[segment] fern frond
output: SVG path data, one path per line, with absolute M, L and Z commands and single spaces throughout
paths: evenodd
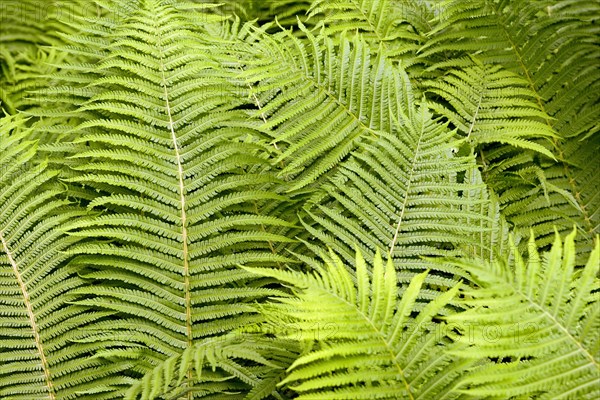
M 549 139 L 557 136 L 544 121 L 547 116 L 536 102 L 535 93 L 528 89 L 527 81 L 515 74 L 505 70 L 498 66 L 487 66 L 477 62 L 473 66 L 452 70 L 441 79 L 426 83 L 427 90 L 438 95 L 449 104 L 445 106 L 437 102 L 430 103 L 434 111 L 447 118 L 475 148 L 484 143 L 502 143 L 539 152 L 553 159 L 553 154 L 534 140 L 544 138 Z
M 514 225 L 514 231 L 525 237 L 530 229 L 535 234 L 538 245 L 543 248 L 549 247 L 553 242 L 555 228 L 562 234 L 571 230 L 575 224 L 578 231 L 576 250 L 578 254 L 578 265 L 584 265 L 593 247 L 594 235 L 598 233 L 600 222 L 600 199 L 598 195 L 600 166 L 596 161 L 600 146 L 599 135 L 588 139 L 574 138 L 565 141 L 563 156 L 573 160 L 568 167 L 552 161 L 538 159 L 532 153 L 512 150 L 503 147 L 481 150 L 481 154 L 486 162 L 483 173 L 486 181 L 498 195 L 504 217 Z
M 112 322 L 100 321 L 89 330 L 86 340 L 92 343 L 112 339 L 126 349 L 134 350 L 142 343 L 152 350 L 138 361 L 135 372 L 146 373 L 153 365 L 194 345 L 197 339 L 222 334 L 261 318 L 248 305 L 250 301 L 280 292 L 253 282 L 251 273 L 235 273 L 236 264 L 276 266 L 287 261 L 287 257 L 274 252 L 274 244 L 294 240 L 271 232 L 271 228 L 291 228 L 293 224 L 260 212 L 266 202 L 286 202 L 285 197 L 269 189 L 279 182 L 270 171 L 265 148 L 260 142 L 262 134 L 237 106 L 245 101 L 223 90 L 229 76 L 218 53 L 209 49 L 210 38 L 204 36 L 196 18 L 182 15 L 180 10 L 163 1 L 144 1 L 134 6 L 123 23 L 108 32 L 103 26 L 100 38 L 107 46 L 92 69 L 89 98 L 79 102 L 73 118 L 77 125 L 70 130 L 71 142 L 54 148 L 68 154 L 68 184 L 84 193 L 89 210 L 97 210 L 100 215 L 74 223 L 69 233 L 72 238 L 94 238 L 73 248 L 71 253 L 81 256 L 73 262 L 90 285 L 76 290 L 79 305 L 116 314 Z M 208 22 L 218 16 L 208 15 Z
M 30 93 L 48 86 L 49 81 L 47 75 L 56 70 L 56 65 L 64 56 L 58 53 L 52 46 L 60 46 L 65 44 L 65 35 L 76 31 L 70 22 L 75 19 L 93 14 L 95 16 L 101 11 L 87 1 L 75 0 L 64 2 L 22 0 L 24 1 L 4 1 L 0 5 L 0 112 L 5 111 L 10 114 L 15 114 L 17 110 L 25 110 L 32 106 L 39 107 L 42 99 Z
M 295 26 L 299 17 L 305 23 L 309 23 L 313 21 L 307 21 L 307 14 L 311 4 L 311 0 L 283 0 L 271 1 L 249 0 L 224 0 L 217 11 L 225 15 L 235 15 L 240 17 L 243 22 L 254 21 L 259 25 L 270 24 L 276 19 L 278 25 L 286 27 L 289 26 Z
M 257 268 L 244 268 L 255 273 L 276 278 L 293 286 L 296 297 L 278 297 L 274 303 L 262 306 L 269 323 L 264 328 L 283 338 L 292 338 L 306 342 L 307 350 L 290 366 L 287 376 L 280 385 L 287 385 L 299 393 L 298 399 L 354 399 L 457 398 L 455 388 L 468 363 L 454 363 L 444 352 L 444 346 L 452 346 L 443 330 L 444 326 L 432 321 L 441 309 L 453 299 L 458 290 L 457 286 L 438 296 L 415 314 L 415 304 L 427 272 L 421 273 L 413 279 L 400 298 L 398 294 L 396 270 L 390 259 L 385 265 L 378 253 L 372 269 L 368 268 L 361 254 L 356 252 L 356 276 L 351 275 L 338 257 L 331 253 L 332 262 L 313 272 L 305 273 Z
M 596 63 L 600 49 L 596 44 L 598 33 L 592 21 L 599 15 L 600 7 L 578 2 L 561 1 L 557 2 L 541 1 L 523 3 L 509 0 L 476 2 L 449 1 L 437 19 L 438 26 L 431 34 L 431 40 L 422 48 L 422 56 L 432 64 L 430 71 L 436 74 L 445 71 L 454 74 L 471 66 L 474 55 L 486 65 L 500 66 L 521 76 L 542 113 L 543 122 L 556 134 L 550 146 L 542 142 L 559 162 L 555 164 L 535 155 L 496 147 L 480 150 L 481 158 L 484 168 L 484 179 L 499 196 L 505 217 L 519 230 L 526 231 L 532 226 L 541 243 L 551 244 L 555 225 L 564 233 L 575 223 L 583 234 L 578 237 L 590 245 L 599 223 L 599 213 L 594 190 L 598 183 L 597 179 L 588 180 L 594 170 L 594 164 L 578 164 L 578 148 L 596 147 L 597 122 L 600 76 Z M 463 101 L 454 108 L 469 107 L 470 101 Z M 465 84 L 462 90 L 471 90 Z
M 380 51 L 386 58 L 396 61 L 402 61 L 403 68 L 408 68 L 413 62 L 417 60 L 416 53 L 424 43 L 426 38 L 425 34 L 432 30 L 429 21 L 434 18 L 434 8 L 423 2 L 410 0 L 401 2 L 386 0 L 338 0 L 334 1 L 316 0 L 311 3 L 310 18 L 321 17 L 321 21 L 317 24 L 317 28 L 322 28 L 324 34 L 336 40 L 341 34 L 359 32 L 372 49 Z
M 332 248 L 348 262 L 352 263 L 353 246 L 355 242 L 370 259 L 378 248 L 385 248 L 387 253 L 402 270 L 398 271 L 406 281 L 431 266 L 422 256 L 458 255 L 467 246 L 477 254 L 490 250 L 489 243 L 483 238 L 492 234 L 487 209 L 489 205 L 485 188 L 478 173 L 473 156 L 457 156 L 451 151 L 462 144 L 454 138 L 454 132 L 433 119 L 426 105 L 399 120 L 393 134 L 379 133 L 379 140 L 364 141 L 349 161 L 340 166 L 336 175 L 323 188 L 323 195 L 315 199 L 315 205 L 309 204 L 302 215 L 306 230 L 321 244 Z M 443 278 L 431 273 L 430 279 L 438 278 L 436 284 L 448 287 L 457 284 L 455 272 L 449 269 L 442 272 Z
M 270 37 L 261 31 L 256 32 L 257 39 L 252 48 L 254 54 L 239 77 L 253 85 L 250 95 L 256 97 L 259 109 L 257 113 L 264 122 L 263 128 L 271 135 L 273 144 L 281 153 L 277 161 L 283 163 L 282 176 L 294 180 L 291 190 L 301 189 L 316 181 L 346 158 L 364 138 L 377 138 L 380 131 L 392 132 L 393 117 L 399 113 L 399 108 L 406 103 L 402 97 L 407 95 L 403 90 L 407 78 L 391 67 L 381 54 L 373 58 L 365 42 L 356 37 L 350 40 L 343 39 L 338 48 L 330 38 L 315 37 L 300 23 L 307 36 L 307 42 L 300 41 L 290 32 L 286 30 Z
M 270 381 L 265 387 L 263 380 L 269 381 L 276 370 L 281 370 L 283 366 L 277 360 L 277 355 L 287 358 L 295 354 L 281 348 L 281 344 L 269 339 L 246 335 L 231 334 L 223 337 L 205 339 L 184 350 L 181 354 L 174 355 L 158 365 L 128 390 L 124 400 L 151 400 L 157 398 L 178 398 L 192 392 L 199 397 L 203 394 L 221 393 L 222 398 L 235 398 L 245 391 L 250 394 L 247 398 L 261 399 L 269 395 L 279 396 L 275 387 L 261 396 L 257 391 L 252 396 L 248 388 L 264 390 L 270 385 Z M 193 371 L 193 386 L 183 386 L 182 382 L 188 379 L 190 371 Z M 290 360 L 283 365 L 289 365 Z
M 98 385 L 105 385 L 107 394 L 129 383 L 127 379 L 115 375 L 129 367 L 128 363 L 105 364 L 101 360 L 88 358 L 89 353 L 99 350 L 102 346 L 76 343 L 85 335 L 84 331 L 91 321 L 107 316 L 108 312 L 93 312 L 82 306 L 73 304 L 75 291 L 82 288 L 84 283 L 71 263 L 73 256 L 72 249 L 82 239 L 65 234 L 86 211 L 72 205 L 63 195 L 64 189 L 56 180 L 57 172 L 47 167 L 47 162 L 37 162 L 36 143 L 28 140 L 29 131 L 22 128 L 25 122 L 20 115 L 0 119 L 0 397 L 7 399 L 74 399 L 81 393 Z M 106 379 L 111 373 L 114 379 Z
M 498 362 L 479 368 L 466 378 L 466 393 L 479 398 L 492 395 L 505 397 L 526 396 L 544 399 L 576 398 L 581 399 L 595 399 L 600 393 L 600 360 L 598 350 L 600 344 L 599 329 L 598 275 L 600 266 L 600 247 L 598 239 L 585 268 L 575 269 L 575 230 L 562 242 L 558 234 L 550 252 L 540 256 L 532 236 L 529 242 L 529 257 L 524 261 L 513 244 L 510 258 L 505 258 L 492 264 L 482 264 L 478 261 L 456 263 L 471 273 L 480 288 L 464 288 L 463 293 L 468 311 L 446 317 L 448 322 L 469 330 L 469 347 L 452 353 L 465 358 L 489 357 L 498 358 Z

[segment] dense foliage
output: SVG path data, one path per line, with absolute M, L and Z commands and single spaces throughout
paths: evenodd
M 0 399 L 64 399 L 597 399 L 600 395 L 600 160 L 600 67 L 600 3 L 584 0 L 275 0 L 271 1 L 225 0 L 218 4 L 169 0 L 24 0 L 0 2 Z

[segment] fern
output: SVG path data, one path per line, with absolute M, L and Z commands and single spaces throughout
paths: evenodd
M 535 150 L 553 159 L 552 153 L 540 144 L 530 140 L 556 137 L 550 127 L 542 121 L 546 115 L 535 102 L 535 93 L 528 90 L 527 82 L 516 75 L 497 67 L 487 67 L 480 62 L 460 70 L 453 70 L 441 81 L 435 81 L 428 84 L 428 90 L 438 95 L 450 104 L 450 108 L 438 103 L 432 103 L 432 108 L 452 122 L 475 149 L 485 143 L 508 143 L 513 146 Z
M 366 44 L 358 38 L 342 41 L 338 50 L 328 37 L 315 37 L 307 30 L 308 44 L 302 43 L 287 30 L 269 37 L 258 31 L 253 58 L 240 76 L 252 84 L 258 83 L 252 92 L 257 98 L 261 115 L 264 119 L 263 129 L 269 130 L 273 144 L 282 152 L 276 161 L 284 164 L 281 175 L 295 181 L 290 190 L 300 189 L 316 181 L 346 157 L 366 138 L 377 138 L 380 131 L 391 131 L 394 118 L 405 94 L 401 92 L 402 78 L 395 70 L 386 67 L 386 60 L 382 55 L 373 59 Z M 334 131 L 334 135 L 325 134 Z
M 600 248 L 597 241 L 585 267 L 579 270 L 575 269 L 575 230 L 562 242 L 558 235 L 550 252 L 541 257 L 532 236 L 529 242 L 529 257 L 525 262 L 513 244 L 510 259 L 505 258 L 491 265 L 465 261 L 459 264 L 471 273 L 479 288 L 463 288 L 464 303 L 471 308 L 466 312 L 447 317 L 448 323 L 469 329 L 470 347 L 452 353 L 467 358 L 485 356 L 508 360 L 507 362 L 482 366 L 467 377 L 468 394 L 477 397 L 496 395 L 507 397 L 527 395 L 537 398 L 596 398 L 600 392 L 597 379 L 600 372 L 598 352 L 599 338 L 597 334 L 599 321 L 598 294 L 598 273 L 600 266 Z
M 413 63 L 418 61 L 416 54 L 426 39 L 425 35 L 431 28 L 428 20 L 433 19 L 435 12 L 434 8 L 423 2 L 410 0 L 399 2 L 384 0 L 373 1 L 365 0 L 339 0 L 333 1 L 317 0 L 312 3 L 310 14 L 312 18 L 323 15 L 323 19 L 318 24 L 328 36 L 336 37 L 339 33 L 343 34 L 359 31 L 374 50 L 380 50 L 383 55 L 392 60 L 402 62 L 403 67 L 408 67 Z
M 96 89 L 73 115 L 84 121 L 72 129 L 74 139 L 70 159 L 78 160 L 68 181 L 97 189 L 100 193 L 89 202 L 88 208 L 100 210 L 102 215 L 75 223 L 70 235 L 97 239 L 71 249 L 73 253 L 83 255 L 74 261 L 84 278 L 95 284 L 77 290 L 78 304 L 119 314 L 118 320 L 100 320 L 86 341 L 103 341 L 111 330 L 122 345 L 136 347 L 142 342 L 152 354 L 145 355 L 150 366 L 159 358 L 176 354 L 178 350 L 192 346 L 196 339 L 225 332 L 256 319 L 244 301 L 274 293 L 272 289 L 251 286 L 249 274 L 230 270 L 238 263 L 283 263 L 287 257 L 270 252 L 269 243 L 291 240 L 267 231 L 268 226 L 289 226 L 288 222 L 256 212 L 264 200 L 284 200 L 281 196 L 265 190 L 276 181 L 259 152 L 262 147 L 252 142 L 259 133 L 248 123 L 238 122 L 238 113 L 223 95 L 217 73 L 218 62 L 208 52 L 190 51 L 205 46 L 198 32 L 170 6 L 149 1 L 135 11 L 127 22 L 105 38 L 110 42 L 107 53 L 95 67 L 96 79 L 91 86 L 106 85 Z M 104 357 L 128 357 L 127 352 L 104 353 Z M 135 71 L 133 61 L 143 66 L 132 79 L 130 74 Z M 139 19 L 153 22 L 141 27 Z
M 506 209 L 505 216 L 525 233 L 531 226 L 544 244 L 552 243 L 553 225 L 559 225 L 561 217 L 570 220 L 560 231 L 565 232 L 574 222 L 580 227 L 581 237 L 589 246 L 598 226 L 598 204 L 595 199 L 596 184 L 589 184 L 585 177 L 593 175 L 597 163 L 581 164 L 569 158 L 575 154 L 571 149 L 579 145 L 596 147 L 598 95 L 595 88 L 600 81 L 597 69 L 588 61 L 598 57 L 598 47 L 594 43 L 596 33 L 589 22 L 598 16 L 598 7 L 587 8 L 572 2 L 552 2 L 538 1 L 520 5 L 512 1 L 497 1 L 467 2 L 449 1 L 438 17 L 439 25 L 430 33 L 431 39 L 422 49 L 422 58 L 433 64 L 429 69 L 438 72 L 448 68 L 450 75 L 463 74 L 463 68 L 471 68 L 472 62 L 470 56 L 474 55 L 485 64 L 497 65 L 522 76 L 537 104 L 539 121 L 547 125 L 547 135 L 551 129 L 557 135 L 553 140 L 552 147 L 558 163 L 538 162 L 520 152 L 511 154 L 508 149 L 493 149 L 484 162 L 489 167 L 490 175 L 509 174 L 516 178 L 532 175 L 542 178 L 535 181 L 511 179 L 509 185 L 503 184 L 503 178 L 490 180 L 491 187 L 499 193 L 503 205 L 519 203 L 519 211 Z M 461 90 L 471 93 L 464 80 L 457 88 L 446 92 L 444 98 L 459 98 Z M 505 118 L 514 118 L 513 125 L 524 116 L 521 112 L 507 111 Z M 479 129 L 474 119 L 471 131 Z M 480 120 L 483 128 L 487 125 Z M 469 115 L 459 111 L 464 117 Z
M 75 290 L 84 287 L 85 282 L 79 277 L 72 261 L 74 247 L 84 239 L 65 234 L 86 211 L 72 205 L 63 195 L 64 189 L 56 180 L 57 171 L 48 168 L 47 162 L 36 162 L 36 144 L 26 139 L 30 131 L 22 128 L 25 121 L 21 116 L 3 118 L 0 122 L 0 241 L 0 397 L 8 399 L 73 399 L 93 388 L 103 387 L 106 392 L 130 383 L 129 379 L 115 375 L 129 367 L 128 363 L 107 364 L 87 356 L 103 349 L 103 344 L 78 344 L 91 320 L 109 316 L 111 312 L 94 312 L 82 306 L 73 304 Z
M 166 397 L 173 398 L 186 394 L 186 390 L 193 390 L 195 393 L 206 394 L 218 393 L 229 394 L 243 393 L 244 389 L 248 394 L 247 399 L 259 399 L 264 398 L 266 394 L 277 394 L 276 388 L 270 388 L 272 378 L 268 373 L 283 368 L 275 358 L 278 353 L 285 360 L 297 354 L 282 349 L 282 344 L 260 338 L 243 335 L 232 334 L 218 339 L 212 338 L 204 340 L 187 349 L 182 353 L 171 357 L 148 373 L 143 379 L 131 387 L 127 393 L 124 399 L 139 399 L 147 400 Z M 193 389 L 187 388 L 180 384 L 188 378 L 190 369 L 194 371 L 193 378 L 195 382 Z M 240 363 L 237 359 L 259 365 L 263 368 L 251 368 Z M 252 391 L 247 390 L 248 385 L 253 387 Z
M 376 249 L 381 248 L 401 266 L 404 279 L 431 267 L 427 261 L 421 260 L 421 256 L 441 256 L 460 253 L 463 246 L 480 246 L 480 236 L 490 234 L 486 217 L 480 211 L 488 206 L 486 197 L 472 157 L 458 157 L 451 153 L 456 143 L 453 139 L 453 132 L 432 120 L 426 108 L 422 107 L 400 120 L 396 135 L 380 134 L 381 139 L 370 143 L 366 142 L 340 170 L 323 189 L 325 193 L 315 206 L 306 209 L 305 228 L 315 237 L 338 252 L 351 263 L 353 243 L 359 244 L 364 253 L 372 257 Z M 437 284 L 453 286 L 456 282 L 440 280 Z
M 321 398 L 336 399 L 359 398 L 411 399 L 422 398 L 456 398 L 458 394 L 454 390 L 461 375 L 465 373 L 468 363 L 454 363 L 442 351 L 444 344 L 451 347 L 443 331 L 444 326 L 433 324 L 432 319 L 456 295 L 459 285 L 440 295 L 415 316 L 411 313 L 427 272 L 421 273 L 413 279 L 400 298 L 398 294 L 395 268 L 391 261 L 384 265 L 379 253 L 375 258 L 372 271 L 368 270 L 361 253 L 356 254 L 356 279 L 349 273 L 338 257 L 331 253 L 333 262 L 313 272 L 305 274 L 256 268 L 245 269 L 267 276 L 271 276 L 294 286 L 297 298 L 281 297 L 263 309 L 269 321 L 266 332 L 276 331 L 282 338 L 299 337 L 307 339 L 307 351 L 290 366 L 287 377 L 280 385 L 286 384 L 299 393 L 298 399 Z
M 598 274 L 600 214 L 598 142 L 598 4 L 581 0 L 524 2 L 513 0 L 454 1 L 308 0 L 268 2 L 244 1 L 107 0 L 54 2 L 24 0 L 0 5 L 0 399 L 190 399 L 479 398 L 594 398 L 598 396 Z M 28 14 L 4 12 L 14 5 Z

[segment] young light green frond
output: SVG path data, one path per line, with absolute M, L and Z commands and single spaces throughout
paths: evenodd
M 558 235 L 550 251 L 540 256 L 533 238 L 529 241 L 529 258 L 524 260 L 513 245 L 511 257 L 499 260 L 492 264 L 483 264 L 478 260 L 456 262 L 460 266 L 470 272 L 480 288 L 463 288 L 464 302 L 470 309 L 464 313 L 448 316 L 447 322 L 462 327 L 469 346 L 452 354 L 468 358 L 493 357 L 504 361 L 482 366 L 466 378 L 466 393 L 476 397 L 499 395 L 504 397 L 525 396 L 547 399 L 595 399 L 600 393 L 599 375 L 600 369 L 598 326 L 600 310 L 597 293 L 599 287 L 600 247 L 598 240 L 584 268 L 575 269 L 575 230 L 563 242 Z
M 444 325 L 432 322 L 443 307 L 452 301 L 458 290 L 457 286 L 440 295 L 415 314 L 415 301 L 419 296 L 427 272 L 416 275 L 400 299 L 398 293 L 396 272 L 391 260 L 384 264 L 379 254 L 375 257 L 373 268 L 367 272 L 363 257 L 357 253 L 357 282 L 338 257 L 331 253 L 332 261 L 313 273 L 301 273 L 259 268 L 244 268 L 258 274 L 276 278 L 293 286 L 295 297 L 278 297 L 276 301 L 261 308 L 269 322 L 262 328 L 283 338 L 300 340 L 309 345 L 306 350 L 290 367 L 280 386 L 286 385 L 299 393 L 298 399 L 326 398 L 331 399 L 366 398 L 393 399 L 458 398 L 459 394 L 455 390 L 468 362 L 455 364 L 444 352 L 443 346 L 453 347 L 444 331 Z

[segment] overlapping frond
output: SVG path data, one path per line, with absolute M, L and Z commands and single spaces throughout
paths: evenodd
M 25 124 L 23 118 L 17 116 L 0 119 L 0 398 L 17 400 L 50 399 L 75 399 L 88 390 L 102 386 L 106 395 L 128 383 L 127 378 L 114 376 L 130 365 L 121 363 L 105 364 L 88 356 L 102 347 L 95 344 L 80 344 L 76 341 L 84 336 L 83 330 L 90 321 L 110 314 L 106 312 L 91 312 L 83 306 L 73 304 L 75 291 L 85 285 L 70 261 L 73 257 L 72 248 L 82 239 L 65 234 L 67 230 L 72 229 L 76 219 L 85 215 L 85 210 L 74 207 L 62 194 L 65 190 L 56 180 L 57 172 L 47 167 L 47 163 L 36 160 L 36 143 L 28 140 L 29 132 L 20 128 Z M 94 399 L 108 398 L 100 395 L 87 397 Z M 110 374 L 114 375 L 112 379 L 105 379 Z
M 465 358 L 492 357 L 498 361 L 475 370 L 466 379 L 467 393 L 475 397 L 498 396 L 505 397 L 526 396 L 544 399 L 596 399 L 600 393 L 600 359 L 599 354 L 600 304 L 598 300 L 600 257 L 600 246 L 598 239 L 584 269 L 575 268 L 575 230 L 562 242 L 558 234 L 551 250 L 541 257 L 532 236 L 529 242 L 529 257 L 524 261 L 514 244 L 510 256 L 492 264 L 482 264 L 480 260 L 464 261 L 457 264 L 471 273 L 479 288 L 463 288 L 464 304 L 469 307 L 468 311 L 447 317 L 448 323 L 460 326 L 468 340 L 468 347 L 452 353 Z
M 0 399 L 289 399 L 593 398 L 598 396 L 600 175 L 598 33 L 600 4 L 583 0 L 390 1 L 386 0 L 209 1 L 152 0 L 22 1 L 0 3 Z M 522 260 L 529 230 L 536 240 L 529 243 L 529 261 Z M 563 244 L 557 237 L 574 228 Z
M 288 179 L 295 179 L 291 189 L 303 188 L 319 179 L 343 160 L 366 138 L 377 138 L 380 131 L 391 132 L 394 117 L 406 102 L 401 97 L 407 95 L 402 90 L 407 78 L 391 67 L 382 54 L 373 57 L 366 43 L 356 36 L 350 40 L 343 39 L 338 48 L 328 37 L 315 37 L 306 30 L 307 42 L 300 41 L 288 30 L 269 36 L 257 31 L 258 37 L 252 48 L 253 56 L 248 60 L 240 77 L 253 86 L 250 95 L 255 96 L 259 109 L 257 113 L 264 122 L 263 127 L 272 137 L 272 142 L 281 153 L 277 161 L 283 163 L 281 175 Z
M 310 9 L 310 18 L 320 18 L 317 28 L 322 28 L 324 34 L 336 40 L 342 34 L 360 32 L 366 41 L 374 50 L 379 51 L 390 60 L 402 61 L 403 67 L 407 68 L 414 62 L 418 60 L 416 54 L 419 48 L 423 45 L 427 34 L 432 28 L 429 21 L 434 18 L 434 7 L 424 2 L 410 0 L 406 1 L 378 0 L 338 0 L 334 1 L 322 0 L 314 0 Z
M 536 155 L 496 145 L 489 149 L 480 149 L 481 161 L 484 166 L 484 178 L 500 198 L 504 215 L 519 230 L 526 231 L 532 226 L 541 243 L 551 244 L 555 225 L 564 233 L 575 223 L 583 234 L 577 239 L 590 243 L 600 221 L 595 189 L 599 183 L 597 178 L 588 179 L 593 175 L 594 165 L 578 163 L 579 152 L 572 149 L 596 147 L 598 127 L 600 71 L 597 66 L 600 48 L 597 44 L 597 30 L 591 22 L 599 17 L 600 7 L 589 3 L 565 1 L 553 2 L 545 1 L 521 2 L 506 0 L 498 1 L 490 0 L 478 2 L 449 1 L 437 17 L 437 24 L 421 54 L 430 66 L 433 80 L 440 74 L 455 76 L 473 67 L 472 55 L 482 61 L 486 69 L 502 68 L 520 75 L 536 103 L 540 119 L 556 136 L 550 145 L 541 142 L 558 161 L 552 162 Z M 463 99 L 452 106 L 456 109 L 470 109 L 472 102 L 459 93 L 472 90 L 466 80 L 447 89 L 444 98 Z M 520 110 L 506 110 L 507 121 L 502 122 L 503 127 L 510 128 L 518 121 L 523 121 Z
M 191 392 L 198 397 L 218 393 L 224 398 L 229 398 L 228 394 L 241 398 L 246 393 L 245 399 L 259 400 L 271 396 L 281 399 L 275 386 L 282 379 L 283 369 L 291 364 L 297 355 L 294 351 L 283 348 L 282 345 L 293 347 L 294 343 L 290 341 L 279 341 L 257 336 L 230 334 L 222 337 L 205 339 L 186 349 L 180 354 L 171 357 L 162 362 L 129 389 L 124 398 L 128 400 L 138 399 L 149 400 L 160 398 L 179 398 Z M 193 385 L 181 385 L 188 377 L 191 370 Z
M 485 188 L 478 173 L 473 156 L 457 156 L 452 151 L 463 142 L 454 138 L 454 132 L 433 119 L 426 105 L 406 115 L 399 115 L 393 133 L 379 133 L 379 139 L 361 143 L 360 149 L 354 152 L 351 159 L 339 167 L 336 175 L 323 188 L 324 195 L 307 205 L 303 220 L 307 231 L 319 242 L 332 248 L 349 262 L 353 260 L 353 247 L 355 243 L 371 258 L 378 248 L 383 248 L 402 270 L 403 279 L 409 280 L 413 275 L 431 267 L 423 256 L 459 255 L 466 247 L 479 254 L 489 248 L 489 243 L 481 238 L 492 235 L 487 208 L 489 206 Z M 439 285 L 452 286 L 457 282 L 447 277 L 437 281 Z
M 313 21 L 307 21 L 307 14 L 311 4 L 311 0 L 282 0 L 272 1 L 250 0 L 226 0 L 221 2 L 221 6 L 215 10 L 223 15 L 236 15 L 244 21 L 256 21 L 259 26 L 265 23 L 271 24 L 276 17 L 278 25 L 285 26 L 295 26 L 298 18 L 302 19 L 306 24 Z
M 506 147 L 495 147 L 479 150 L 485 162 L 483 176 L 490 187 L 498 193 L 503 216 L 514 225 L 514 230 L 525 237 L 530 229 L 535 233 L 538 245 L 542 247 L 552 245 L 555 228 L 562 234 L 571 230 L 574 224 L 579 232 L 577 239 L 578 265 L 584 264 L 593 246 L 594 235 L 598 233 L 600 221 L 600 198 L 599 194 L 600 180 L 600 165 L 597 160 L 600 147 L 600 136 L 594 135 L 588 139 L 574 138 L 565 141 L 563 155 L 571 159 L 568 167 L 550 160 L 541 159 L 532 153 L 512 150 Z
M 385 265 L 378 253 L 372 268 L 368 268 L 359 251 L 356 256 L 356 273 L 355 278 L 334 254 L 330 256 L 333 261 L 309 273 L 304 273 L 256 268 L 245 268 L 259 274 L 276 278 L 293 286 L 296 297 L 278 297 L 274 303 L 262 307 L 269 322 L 264 326 L 266 332 L 274 332 L 279 336 L 303 341 L 308 348 L 290 367 L 280 386 L 286 385 L 300 394 L 297 399 L 426 399 L 457 398 L 460 394 L 454 390 L 470 362 L 455 362 L 445 354 L 445 346 L 452 346 L 446 334 L 444 325 L 432 322 L 439 312 L 457 293 L 459 285 L 441 294 L 416 313 L 414 306 L 427 272 L 417 275 L 399 297 L 396 269 L 390 259 Z
M 57 62 L 57 54 L 54 49 L 48 50 L 42 50 L 41 46 L 56 46 L 64 43 L 63 34 L 74 31 L 68 22 L 84 14 L 92 12 L 92 7 L 86 2 L 75 0 L 64 2 L 40 1 L 25 0 L 21 1 L 5 1 L 0 4 L 0 115 L 5 113 L 15 114 L 17 110 L 23 110 L 30 106 L 39 104 L 39 98 L 32 98 L 28 92 L 48 85 L 48 80 L 44 75 L 54 70 L 51 64 Z
M 525 79 L 516 74 L 503 69 L 499 66 L 486 66 L 474 59 L 474 66 L 451 70 L 442 79 L 426 82 L 427 90 L 441 97 L 443 102 L 429 102 L 434 111 L 444 116 L 452 123 L 474 148 L 487 143 L 502 143 L 517 147 L 531 149 L 552 158 L 552 153 L 545 147 L 534 140 L 547 138 L 548 146 L 551 138 L 555 136 L 551 128 L 544 120 L 547 116 L 540 108 L 535 99 L 535 93 L 530 90 Z

